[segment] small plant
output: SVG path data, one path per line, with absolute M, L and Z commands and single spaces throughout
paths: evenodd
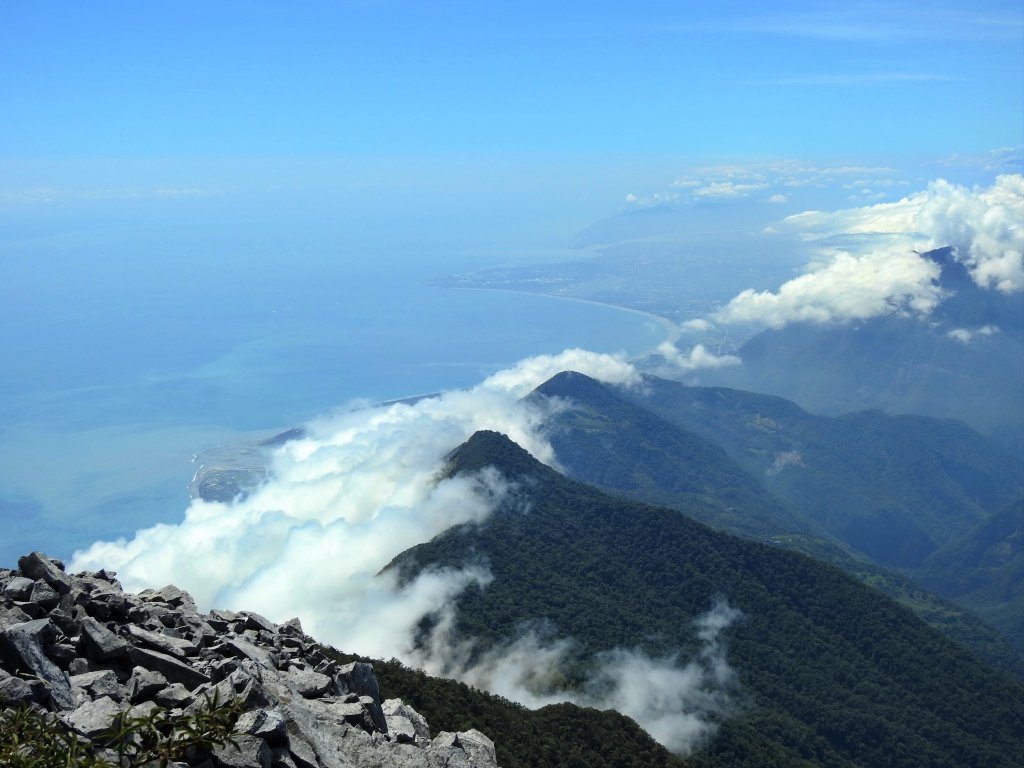
M 133 717 L 119 716 L 110 731 L 91 742 L 80 737 L 53 715 L 38 712 L 28 707 L 4 710 L 0 715 L 0 766 L 7 768 L 112 768 L 116 765 L 126 768 L 152 764 L 165 768 L 168 764 L 191 754 L 203 753 L 228 745 L 238 748 L 233 729 L 244 707 L 240 699 L 221 705 L 215 693 L 212 699 L 207 697 L 205 707 L 189 715 L 171 715 L 165 708 L 157 707 L 145 715 Z M 97 748 L 107 748 L 117 753 L 117 763 L 113 764 L 96 755 Z
M 0 767 L 9 768 L 108 768 L 109 764 L 93 756 L 90 743 L 69 730 L 53 715 L 40 713 L 26 706 L 18 709 L 7 709 L 0 712 Z

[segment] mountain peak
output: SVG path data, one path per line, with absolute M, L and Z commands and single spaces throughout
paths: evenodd
M 447 477 L 480 471 L 486 467 L 494 467 L 507 477 L 515 477 L 555 473 L 503 433 L 489 430 L 481 430 L 476 432 L 467 440 L 448 454 L 445 475 Z

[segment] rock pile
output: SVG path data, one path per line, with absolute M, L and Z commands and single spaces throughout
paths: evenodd
M 175 765 L 212 768 L 338 768 L 394 766 L 398 768 L 497 768 L 493 743 L 479 731 L 432 734 L 424 718 L 398 699 L 383 700 L 371 665 L 363 663 L 340 664 L 328 658 L 316 642 L 304 634 L 297 618 L 278 626 L 255 613 L 214 610 L 202 615 L 188 594 L 172 586 L 133 595 L 124 592 L 112 572 L 67 574 L 62 563 L 37 552 L 20 558 L 18 570 L 0 569 L 0 708 L 28 705 L 57 714 L 75 733 L 91 740 L 107 730 L 124 711 L 135 717 L 162 706 L 172 714 L 194 712 L 215 696 L 219 702 L 240 701 L 244 711 L 235 728 L 239 748 L 226 746 Z

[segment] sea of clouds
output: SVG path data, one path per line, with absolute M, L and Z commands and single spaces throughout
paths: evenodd
M 411 402 L 381 406 L 357 405 L 307 424 L 305 437 L 286 443 L 273 456 L 270 479 L 246 497 L 227 504 L 194 500 L 179 524 L 162 524 L 140 530 L 130 539 L 97 543 L 75 554 L 69 567 L 74 570 L 114 569 L 127 590 L 175 584 L 190 591 L 201 607 L 254 610 L 280 622 L 297 614 L 310 634 L 336 647 L 380 658 L 395 657 L 433 673 L 452 676 L 531 706 L 566 700 L 625 712 L 671 749 L 684 754 L 709 736 L 729 707 L 733 678 L 719 634 L 738 614 L 722 602 L 714 604 L 692 629 L 702 648 L 693 659 L 652 659 L 632 649 L 618 649 L 602 657 L 589 684 L 571 693 L 557 688 L 558 672 L 572 650 L 572 638 L 544 638 L 528 633 L 479 654 L 474 638 L 455 638 L 450 631 L 454 598 L 471 583 L 485 587 L 491 578 L 485 566 L 429 571 L 402 585 L 392 572 L 380 573 L 396 555 L 458 524 L 482 521 L 515 490 L 496 470 L 486 469 L 471 476 L 444 476 L 446 456 L 479 429 L 503 432 L 541 461 L 558 468 L 557 459 L 543 429 L 551 410 L 568 407 L 560 401 L 521 398 L 559 371 L 574 370 L 616 386 L 642 386 L 638 371 L 622 357 L 577 350 L 530 358 L 493 375 L 473 388 Z M 427 642 L 416 642 L 418 625 L 425 616 L 442 617 Z

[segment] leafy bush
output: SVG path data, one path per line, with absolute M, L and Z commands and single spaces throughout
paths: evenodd
M 116 720 L 111 730 L 94 741 L 83 739 L 52 714 L 39 712 L 29 707 L 3 710 L 0 714 L 0 764 L 6 768 L 109 768 L 115 764 L 129 768 L 154 763 L 162 768 L 190 753 L 201 753 L 229 745 L 236 747 L 234 727 L 242 711 L 242 702 L 237 700 L 221 705 L 215 697 L 207 700 L 207 706 L 192 714 L 173 715 L 165 708 L 157 707 L 145 715 L 130 717 L 123 715 Z M 97 752 L 100 747 L 117 754 L 117 764 L 105 759 Z

